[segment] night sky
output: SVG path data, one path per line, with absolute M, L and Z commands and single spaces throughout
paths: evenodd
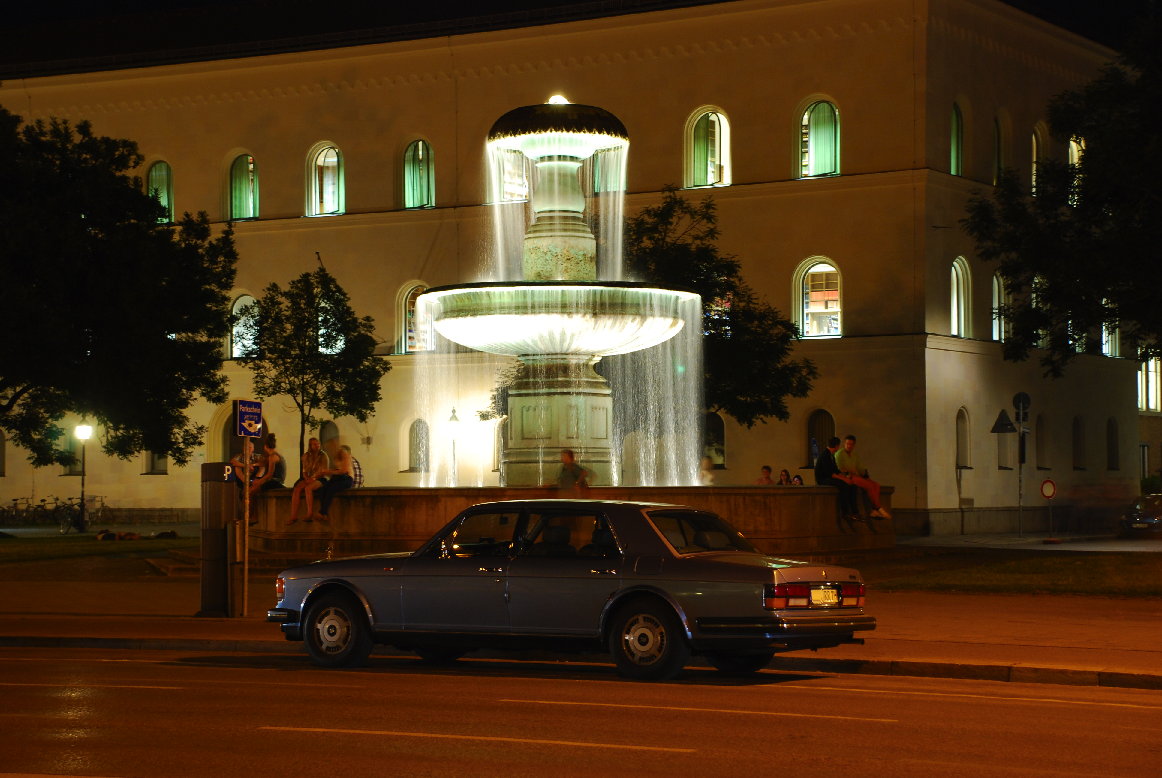
M 620 11 L 669 5 L 698 4 L 697 0 L 602 0 L 568 3 L 545 0 L 425 0 L 415 3 L 380 0 L 221 0 L 60 0 L 51 3 L 25 0 L 19 5 L 8 2 L 0 26 L 0 77 L 39 72 L 36 63 L 92 57 L 124 57 L 143 52 L 169 52 L 213 46 L 235 46 L 262 41 L 289 41 L 291 48 L 317 48 L 314 38 L 380 28 L 435 25 L 439 34 L 460 19 L 479 29 L 506 25 L 507 20 L 537 22 L 564 9 L 578 16 L 597 16 Z M 1122 43 L 1136 13 L 1159 0 L 1006 0 L 1009 4 L 1114 48 Z

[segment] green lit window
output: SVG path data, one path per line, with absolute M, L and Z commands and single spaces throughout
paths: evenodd
M 435 179 L 431 147 L 424 140 L 416 140 L 407 147 L 404 157 L 404 208 L 431 208 L 435 206 Z
M 230 218 L 236 220 L 259 218 L 259 204 L 258 172 L 254 157 L 244 154 L 236 157 L 230 168 Z
M 840 131 L 838 111 L 831 102 L 821 101 L 813 104 L 806 109 L 801 120 L 800 151 L 800 169 L 801 178 L 838 175 L 840 171 Z
M 971 337 L 970 326 L 971 321 L 970 308 L 970 281 L 969 270 L 966 260 L 962 257 L 958 257 L 952 262 L 951 277 L 950 302 L 950 331 L 953 336 L 962 337 Z
M 957 176 L 963 175 L 963 157 L 964 123 L 962 112 L 956 103 L 952 104 L 950 142 L 950 174 Z
M 690 127 L 688 138 L 688 159 L 686 181 L 687 187 L 728 186 L 731 182 L 729 143 L 729 123 L 724 115 L 716 111 L 705 111 L 696 116 Z
M 169 164 L 163 161 L 159 161 L 150 166 L 147 176 L 147 191 L 157 199 L 159 203 L 165 210 L 165 215 L 158 219 L 163 223 L 173 223 L 173 201 L 172 170 Z
M 241 295 L 235 302 L 232 308 L 232 313 L 235 318 L 231 334 L 230 357 L 234 359 L 243 358 L 253 342 L 246 329 L 244 316 L 248 307 L 254 305 L 257 301 L 250 295 Z
M 307 214 L 313 216 L 342 214 L 344 206 L 343 158 L 339 149 L 331 145 L 321 145 L 312 150 L 309 161 L 309 200 Z

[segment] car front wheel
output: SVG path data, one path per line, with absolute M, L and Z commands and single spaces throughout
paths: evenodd
M 366 618 L 361 608 L 352 596 L 335 592 L 322 595 L 310 606 L 304 626 L 304 638 L 308 652 L 315 663 L 327 667 L 359 666 L 365 664 L 373 645 Z
M 609 637 L 609 648 L 619 673 L 625 677 L 637 680 L 667 680 L 677 675 L 685 665 L 691 654 L 679 621 L 672 609 L 661 603 L 648 600 L 636 600 L 621 608 L 614 617 Z

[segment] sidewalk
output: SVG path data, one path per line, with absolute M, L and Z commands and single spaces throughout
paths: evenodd
M 932 677 L 1162 689 L 1162 601 L 1094 597 L 944 594 L 917 592 L 871 593 L 868 609 L 878 620 L 877 630 L 864 634 L 866 644 L 777 655 L 771 669 Z M 273 578 L 254 578 L 250 584 L 247 616 L 236 618 L 199 618 L 200 582 L 193 577 L 110 583 L 7 581 L 0 609 L 0 646 L 158 649 L 163 650 L 296 653 L 308 662 L 301 644 L 284 640 L 277 624 L 265 622 L 265 610 L 274 605 Z

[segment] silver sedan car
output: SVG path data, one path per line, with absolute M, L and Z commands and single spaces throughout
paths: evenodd
M 763 556 L 725 520 L 710 512 L 678 505 L 613 501 L 549 499 L 484 503 L 465 510 L 418 550 L 321 561 L 283 571 L 277 579 L 278 604 L 266 617 L 280 624 L 288 640 L 304 641 L 312 660 L 326 667 L 364 664 L 376 642 L 415 652 L 428 661 L 452 661 L 477 648 L 550 648 L 556 650 L 609 650 L 621 675 L 642 680 L 665 680 L 678 674 L 693 654 L 699 654 L 724 673 L 752 673 L 766 666 L 776 652 L 829 647 L 859 641 L 853 634 L 875 628 L 875 618 L 865 613 L 865 586 L 857 570 Z

